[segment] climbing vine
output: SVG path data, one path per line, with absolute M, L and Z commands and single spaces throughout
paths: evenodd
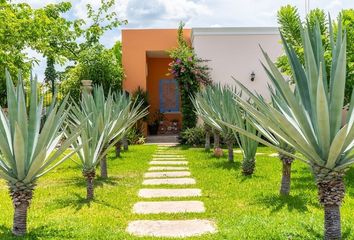
M 184 37 L 183 33 L 184 23 L 180 23 L 178 30 L 178 36 L 177 40 L 178 46 L 174 49 L 169 52 L 170 56 L 173 60 L 170 64 L 170 74 L 174 76 L 174 77 L 178 83 L 181 96 L 181 110 L 183 118 L 182 125 L 182 130 L 195 127 L 197 121 L 197 117 L 195 113 L 193 105 L 191 101 L 191 96 L 198 92 L 201 86 L 211 84 L 210 72 L 210 68 L 206 64 L 207 61 L 197 57 L 195 53 L 193 48 L 188 44 Z

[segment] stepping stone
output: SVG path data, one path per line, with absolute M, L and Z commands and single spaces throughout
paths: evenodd
M 240 150 L 234 150 L 234 153 L 242 153 L 242 151 Z
M 141 220 L 133 221 L 128 224 L 127 231 L 128 232 L 133 235 L 143 237 L 170 237 L 179 238 L 197 236 L 204 234 L 211 233 L 216 233 L 216 228 L 214 222 L 207 220 L 200 220 L 197 219 L 193 220 Z
M 269 155 L 271 157 L 278 157 L 280 155 L 278 153 L 274 153 Z
M 155 201 L 153 202 L 139 202 L 134 205 L 133 209 L 133 213 L 142 214 L 149 214 L 170 213 L 200 213 L 205 212 L 205 208 L 203 202 L 199 201 Z
M 160 154 L 157 154 L 153 155 L 153 158 L 184 158 L 184 156 L 182 155 L 172 155 Z
M 189 163 L 186 161 L 152 161 L 148 164 L 153 165 L 186 165 Z
M 168 166 L 164 166 L 162 167 L 151 167 L 147 170 L 150 171 L 174 171 L 185 170 L 189 170 L 189 168 L 187 167 L 174 167 Z
M 184 158 L 154 158 L 151 160 L 156 161 L 178 161 L 183 160 L 181 161 L 185 160 L 184 161 L 188 159 Z
M 185 188 L 187 189 L 143 189 L 139 190 L 138 196 L 144 198 L 152 198 L 171 197 L 197 197 L 201 196 L 201 190 L 199 189 Z
M 144 177 L 147 178 L 158 178 L 175 177 L 187 177 L 191 175 L 191 173 L 187 171 L 180 171 L 178 172 L 149 172 L 144 174 Z
M 196 183 L 195 179 L 191 178 L 164 178 L 160 179 L 147 179 L 143 181 L 143 185 L 191 185 Z

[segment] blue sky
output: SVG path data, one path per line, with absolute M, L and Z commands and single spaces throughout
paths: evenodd
M 187 27 L 238 27 L 251 26 L 255 27 L 264 26 L 277 26 L 276 15 L 278 9 L 282 6 L 288 4 L 296 6 L 303 17 L 305 14 L 305 0 L 117 0 L 114 9 L 122 19 L 127 19 L 129 23 L 121 28 L 176 28 L 181 20 L 185 22 Z M 318 7 L 336 16 L 341 9 L 354 8 L 354 0 L 310 0 L 310 9 Z M 98 8 L 100 0 L 68 0 L 72 3 L 73 7 L 68 16 L 73 17 L 86 18 L 86 4 L 89 3 Z M 120 29 L 116 29 L 105 34 L 101 41 L 105 46 L 110 47 L 121 37 Z M 45 62 L 37 52 L 30 51 L 30 55 L 40 59 L 40 64 L 33 69 L 34 73 L 38 75 L 39 79 L 43 79 L 45 66 Z M 14 2 L 27 2 L 33 7 L 41 7 L 46 4 L 59 2 L 59 0 L 17 0 Z

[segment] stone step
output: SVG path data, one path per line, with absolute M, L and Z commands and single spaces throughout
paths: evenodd
M 148 164 L 153 165 L 186 165 L 189 163 L 186 161 L 152 161 Z
M 187 167 L 179 167 L 163 166 L 161 167 L 151 167 L 147 170 L 150 171 L 178 171 L 189 170 L 189 168 Z
M 138 202 L 134 205 L 133 209 L 133 213 L 142 214 L 150 214 L 171 213 L 201 213 L 205 212 L 205 208 L 203 202 L 199 201 L 155 201 L 153 202 Z
M 152 198 L 171 197 L 196 197 L 201 196 L 201 189 L 185 188 L 183 189 L 143 189 L 139 190 L 138 196 L 142 198 Z
M 169 185 L 191 185 L 196 183 L 195 179 L 191 178 L 162 178 L 160 179 L 146 179 L 143 181 L 143 185 L 164 185 L 162 184 Z
M 183 160 L 181 161 L 186 160 L 187 160 L 187 159 L 183 157 L 184 158 L 180 157 L 182 158 L 166 158 L 161 157 L 157 158 L 154 158 L 151 160 L 156 161 L 167 161 L 165 160 L 170 161 L 178 161 Z
M 149 172 L 144 174 L 144 177 L 147 178 L 158 178 L 175 177 L 188 177 L 192 174 L 190 172 L 186 171 L 179 171 L 177 172 Z
M 215 233 L 216 231 L 215 223 L 211 221 L 207 220 L 202 220 L 196 219 L 194 220 L 141 220 L 133 221 L 128 224 L 127 231 L 128 232 L 133 235 L 143 237 L 171 237 L 177 238 L 197 236 L 204 234 L 211 233 Z
M 171 155 L 163 154 L 155 154 L 154 153 L 153 158 L 186 158 L 182 155 L 177 155 L 169 154 Z

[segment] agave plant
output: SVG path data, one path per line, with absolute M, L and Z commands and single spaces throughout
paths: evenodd
M 74 154 L 79 145 L 69 153 L 65 154 L 65 151 L 76 138 L 80 129 L 75 133 L 68 135 L 57 149 L 58 143 L 63 139 L 65 126 L 65 120 L 68 114 L 67 98 L 60 104 L 54 104 L 50 112 L 44 122 L 41 130 L 41 124 L 43 109 L 43 99 L 39 100 L 36 80 L 31 80 L 31 92 L 29 98 L 29 108 L 27 112 L 23 83 L 21 76 L 19 78 L 17 87 L 15 88 L 8 72 L 6 72 L 7 97 L 8 109 L 7 116 L 2 109 L 0 112 L 0 149 L 1 153 L 0 162 L 0 176 L 7 181 L 14 208 L 14 212 L 13 227 L 12 231 L 14 235 L 21 236 L 27 233 L 27 211 L 33 196 L 37 181 L 40 177 L 47 173 Z
M 197 94 L 193 100 L 194 105 L 199 116 L 208 124 L 219 130 L 226 141 L 228 146 L 229 161 L 233 161 L 233 145 L 235 141 L 237 141 L 243 153 L 242 171 L 244 175 L 249 175 L 253 174 L 255 167 L 255 158 L 258 142 L 242 135 L 238 137 L 233 129 L 225 125 L 219 123 L 219 121 L 231 122 L 239 127 L 256 134 L 256 129 L 249 122 L 245 121 L 241 108 L 234 102 L 234 90 L 232 90 L 226 86 L 215 85 L 206 87 L 205 89 Z
M 124 95 L 116 95 L 117 101 L 114 101 L 114 96 L 110 93 L 106 99 L 104 97 L 102 87 L 95 87 L 92 95 L 84 91 L 80 105 L 74 105 L 70 120 L 70 132 L 75 132 L 78 124 L 84 124 L 84 127 L 81 133 L 73 144 L 74 147 L 82 144 L 82 149 L 78 150 L 78 154 L 82 168 L 83 175 L 86 179 L 87 185 L 87 199 L 90 200 L 94 198 L 94 179 L 96 174 L 95 169 L 98 164 L 104 159 L 110 147 L 114 146 L 117 142 L 121 140 L 124 135 L 135 122 L 146 115 L 146 110 L 140 111 L 140 104 L 132 108 L 131 103 L 125 104 Z M 88 121 L 84 122 L 86 118 Z
M 302 155 L 297 158 L 310 165 L 317 184 L 319 200 L 324 207 L 325 223 L 325 230 L 324 235 L 325 239 L 341 239 L 340 207 L 345 194 L 345 188 L 343 179 L 346 169 L 354 163 L 353 149 L 354 145 L 354 116 L 353 112 L 354 102 L 354 92 L 351 98 L 349 111 L 346 118 L 342 120 L 342 110 L 344 102 L 344 94 L 346 78 L 346 34 L 342 32 L 341 21 L 338 22 L 338 33 L 335 38 L 330 25 L 330 37 L 332 61 L 329 74 L 327 72 L 319 26 L 301 29 L 303 38 L 304 54 L 304 66 L 301 65 L 299 58 L 292 47 L 282 38 L 283 44 L 292 69 L 292 76 L 295 82 L 295 91 L 290 87 L 286 80 L 271 61 L 268 55 L 264 53 L 268 66 L 264 68 L 273 84 L 275 91 L 279 92 L 279 96 L 273 93 L 274 105 L 265 104 L 257 95 L 252 93 L 240 84 L 244 91 L 251 97 L 255 106 L 237 96 L 237 101 L 251 116 L 258 123 L 258 127 L 265 129 L 281 139 Z M 258 138 L 234 124 L 225 124 L 241 133 L 254 139 Z M 285 154 L 294 157 L 292 153 L 273 144 L 266 142 L 262 142 Z

